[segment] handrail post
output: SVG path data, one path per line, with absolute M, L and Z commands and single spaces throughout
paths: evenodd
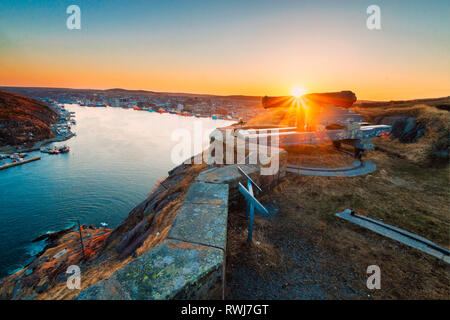
M 81 227 L 79 220 L 77 220 L 79 229 L 80 240 L 83 257 L 83 261 L 84 260 L 86 259 L 85 254 L 83 242 L 82 236 Z
M 253 187 L 255 187 L 257 191 L 263 191 L 238 165 L 238 170 L 241 174 L 247 181 L 247 188 L 245 188 L 243 184 L 239 182 L 238 188 L 241 193 L 245 198 L 246 204 L 246 219 L 249 219 L 248 236 L 248 242 L 252 244 L 252 239 L 254 219 L 255 210 L 263 214 L 268 214 L 267 209 L 255 198 L 254 191 Z
M 250 202 L 250 207 L 249 209 L 250 213 L 249 222 L 248 239 L 248 243 L 251 243 L 252 241 L 253 224 L 254 218 L 254 206 L 252 202 Z

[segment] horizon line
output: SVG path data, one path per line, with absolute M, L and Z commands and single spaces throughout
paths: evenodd
M 25 88 L 48 89 L 57 89 L 76 90 L 107 91 L 112 90 L 135 91 L 141 91 L 149 93 L 162 94 L 180 95 L 184 95 L 222 97 L 238 97 L 261 98 L 267 95 L 256 95 L 234 94 L 228 94 L 224 95 L 208 93 L 181 92 L 157 91 L 150 90 L 144 89 L 128 89 L 116 87 L 116 88 L 101 89 L 95 88 L 78 88 L 62 87 L 40 86 L 20 86 L 0 85 L 0 88 Z M 450 98 L 450 94 L 449 96 L 431 97 L 424 98 L 406 99 L 377 100 L 360 98 L 357 97 L 357 101 L 385 102 L 396 101 L 406 101 L 425 100 L 429 100 L 446 98 Z M 308 92 L 305 94 L 318 93 L 323 93 L 321 92 Z M 290 96 L 288 95 L 278 95 L 281 96 Z M 325 92 L 333 92 L 331 91 L 322 91 Z

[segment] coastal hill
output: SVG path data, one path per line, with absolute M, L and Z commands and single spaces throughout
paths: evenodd
M 0 146 L 11 145 L 17 145 L 27 143 L 33 143 L 45 139 L 50 138 L 54 136 L 50 126 L 57 121 L 58 115 L 43 103 L 36 100 L 19 95 L 10 93 L 4 91 L 0 91 Z

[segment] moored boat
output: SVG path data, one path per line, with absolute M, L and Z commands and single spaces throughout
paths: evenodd
M 60 147 L 54 146 L 44 147 L 39 150 L 44 153 L 55 154 L 66 153 L 70 151 L 70 147 L 69 147 L 65 145 Z
M 61 153 L 66 153 L 70 151 L 70 147 L 65 145 L 61 147 L 60 146 L 59 151 Z

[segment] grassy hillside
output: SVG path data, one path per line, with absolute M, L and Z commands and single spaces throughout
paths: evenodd
M 449 128 L 450 120 L 450 97 L 445 98 L 424 100 L 363 103 L 357 103 L 352 110 L 363 115 L 368 122 L 375 123 L 387 123 L 390 118 L 392 124 L 394 117 L 408 117 L 415 120 L 414 128 L 410 130 L 423 130 L 423 134 L 417 140 L 406 143 L 400 139 L 385 140 L 377 139 L 376 144 L 379 149 L 409 160 L 419 164 L 430 165 L 439 165 L 448 164 L 450 149 L 450 132 Z
M 23 96 L 2 91 L 0 91 L 0 146 L 9 145 L 17 145 L 27 143 L 31 143 L 53 137 L 53 133 L 49 125 L 56 122 L 58 115 L 43 103 Z

